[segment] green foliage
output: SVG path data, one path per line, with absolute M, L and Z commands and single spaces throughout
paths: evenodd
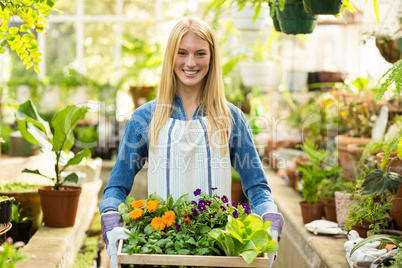
M 36 63 L 41 61 L 41 54 L 38 50 L 38 43 L 32 29 L 35 29 L 36 32 L 42 32 L 46 33 L 45 27 L 48 26 L 47 18 L 51 15 L 49 11 L 54 10 L 57 0 L 49 0 L 45 1 L 41 0 L 0 0 L 0 41 L 2 40 L 0 48 L 0 53 L 4 53 L 4 47 L 8 44 L 11 50 L 15 51 L 23 62 L 27 69 L 34 67 L 35 72 L 41 72 Z M 10 27 L 8 26 L 11 16 L 17 16 L 26 22 L 19 27 Z
M 402 267 L 402 249 L 401 251 L 402 246 L 402 242 L 400 240 L 400 244 L 394 244 L 397 245 L 398 249 L 398 251 L 396 255 L 392 258 L 394 260 L 391 260 L 391 266 L 388 267 L 393 268 L 397 268 Z
M 361 173 L 356 180 L 356 185 L 350 189 L 352 189 L 351 198 L 353 201 L 352 205 L 349 207 L 348 216 L 345 223 L 345 229 L 350 230 L 352 226 L 366 222 L 370 222 L 369 228 L 373 234 L 378 234 L 387 227 L 390 221 L 389 209 L 393 206 L 391 202 L 393 197 L 389 197 L 387 193 L 383 193 L 380 195 L 368 194 L 362 195 L 362 186 L 364 179 L 375 167 L 365 166 L 364 170 Z
M 21 222 L 25 222 L 29 220 L 29 218 L 27 217 L 21 218 L 21 215 L 22 209 L 19 208 L 19 205 L 15 204 L 13 204 L 12 207 L 12 221 L 19 223 Z
M 198 203 L 194 201 L 192 203 L 186 200 L 188 194 L 181 196 L 175 203 L 170 195 L 166 201 L 157 195 L 152 193 L 147 200 L 135 200 L 131 197 L 127 197 L 126 204 L 123 203 L 119 205 L 118 210 L 121 215 L 123 220 L 130 231 L 130 236 L 123 246 L 122 252 L 130 254 L 138 253 L 149 254 L 167 254 L 190 255 L 221 255 L 221 251 L 215 247 L 214 239 L 208 234 L 213 228 L 222 228 L 226 225 L 229 215 L 236 212 L 240 218 L 247 211 L 248 205 L 244 207 L 241 203 L 236 208 L 228 204 L 224 196 L 218 198 L 214 193 L 211 197 L 202 192 Z M 199 195 L 196 190 L 195 196 Z M 154 209 L 150 209 L 153 205 Z
M 359 248 L 364 245 L 368 243 L 370 243 L 378 241 L 382 242 L 391 243 L 397 246 L 398 250 L 402 248 L 402 239 L 398 237 L 393 235 L 383 234 L 376 234 L 378 235 L 373 235 L 366 238 L 361 241 L 356 245 L 354 247 L 351 251 L 350 254 L 351 255 Z
M 402 182 L 402 176 L 396 173 L 392 172 L 385 172 L 382 170 L 375 170 L 366 176 L 362 186 L 363 188 L 362 194 L 367 194 L 382 195 L 387 189 L 391 193 L 395 195 L 399 188 L 399 187 Z
M 277 242 L 272 240 L 272 232 L 270 228 L 271 222 L 268 221 L 264 222 L 262 218 L 255 214 L 250 214 L 236 219 L 231 216 L 228 216 L 228 221 L 224 229 L 218 228 L 213 229 L 209 233 L 217 242 L 220 248 L 224 251 L 227 256 L 240 256 L 249 264 L 253 262 L 255 258 L 262 253 L 273 254 L 278 250 L 278 246 Z
M 40 175 L 53 181 L 55 188 L 58 189 L 63 183 L 68 182 L 77 183 L 78 177 L 76 173 L 72 173 L 70 174 L 62 180 L 61 173 L 69 166 L 80 164 L 83 158 L 88 158 L 91 154 L 88 148 L 85 149 L 75 155 L 71 152 L 72 156 L 68 160 L 62 169 L 60 162 L 62 157 L 66 157 L 66 153 L 70 150 L 74 143 L 74 138 L 73 131 L 80 120 L 84 119 L 86 113 L 89 108 L 83 107 L 79 107 L 74 105 L 68 106 L 64 109 L 56 113 L 56 114 L 50 124 L 41 118 L 37 112 L 36 108 L 30 100 L 18 106 L 20 107 L 15 115 L 18 122 L 19 129 L 23 137 L 32 144 L 38 145 L 42 151 L 51 151 L 55 153 L 56 159 L 54 164 L 56 177 L 52 178 L 46 176 L 42 174 L 37 170 L 24 169 L 22 172 L 30 173 Z
M 376 98 L 376 101 L 382 100 L 381 99 L 392 84 L 395 83 L 396 91 L 397 95 L 401 96 L 402 92 L 402 60 L 398 60 L 400 61 L 395 62 L 391 68 L 381 77 L 378 83 L 380 84 L 378 94 Z M 382 82 L 383 83 L 380 82 L 384 79 L 386 80 Z
M 301 192 L 304 199 L 310 204 L 314 204 L 319 203 L 324 195 L 331 200 L 335 190 L 342 186 L 342 178 L 340 166 L 336 166 L 329 168 L 325 167 L 324 159 L 330 154 L 324 150 L 318 148 L 318 146 L 313 144 L 307 139 L 306 142 L 302 148 L 304 152 L 306 152 L 312 163 L 301 163 L 299 169 L 302 173 L 302 187 Z
M 17 246 L 6 242 L 2 244 L 3 250 L 0 255 L 0 267 L 5 268 L 14 268 L 15 264 L 23 262 L 31 258 L 31 256 L 25 255 L 23 253 L 23 249 L 21 248 L 17 248 Z

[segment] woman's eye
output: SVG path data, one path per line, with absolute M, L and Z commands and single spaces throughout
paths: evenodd
M 205 56 L 207 54 L 203 52 L 202 53 L 198 53 L 199 56 Z
M 181 55 L 185 55 L 185 52 L 180 52 L 179 50 L 178 54 Z

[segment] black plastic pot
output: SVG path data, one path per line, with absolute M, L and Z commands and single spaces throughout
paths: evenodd
M 318 15 L 313 15 L 307 14 L 304 9 L 303 2 L 285 2 L 285 6 L 283 10 L 280 11 L 279 2 L 275 2 L 276 10 L 276 14 L 278 18 L 281 30 L 287 34 L 305 34 L 312 33 L 317 23 Z
M 3 201 L 0 201 L 0 223 L 7 223 L 11 221 L 12 213 L 12 205 L 14 201 L 14 197 Z
M 276 31 L 281 32 L 280 24 L 279 23 L 276 13 L 275 5 L 274 2 L 269 2 L 270 12 L 270 17 L 272 18 L 274 27 Z
M 12 221 L 12 227 L 6 234 L 7 237 L 11 237 L 12 238 L 14 242 L 21 241 L 27 244 L 31 236 L 32 220 L 27 220 L 29 221 L 21 222 L 16 222 Z
M 341 10 L 343 5 L 343 0 L 303 0 L 304 8 L 307 13 L 313 15 L 326 14 L 330 15 L 334 15 L 340 13 Z

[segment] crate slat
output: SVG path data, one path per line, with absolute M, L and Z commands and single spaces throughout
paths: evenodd
M 118 253 L 117 257 L 119 266 L 120 268 L 122 264 L 145 264 L 150 265 L 189 266 L 199 266 L 222 267 L 247 267 L 264 268 L 268 267 L 268 255 L 266 254 L 262 257 L 257 257 L 251 264 L 247 264 L 241 257 L 219 256 L 209 256 L 187 255 L 178 255 L 156 254 L 137 254 L 129 255 L 125 253 L 120 253 L 123 245 L 123 240 L 119 240 Z

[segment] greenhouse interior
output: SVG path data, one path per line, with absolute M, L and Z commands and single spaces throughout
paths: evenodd
M 394 0 L 24 0 L 0 0 L 0 171 L 0 267 L 42 268 L 200 267 L 348 268 L 363 267 L 402 267 L 402 0 Z

